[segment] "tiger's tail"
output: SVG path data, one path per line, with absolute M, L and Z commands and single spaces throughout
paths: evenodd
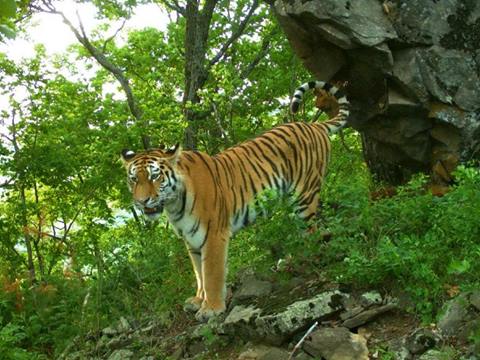
M 336 98 L 339 105 L 339 113 L 334 118 L 322 123 L 327 127 L 330 134 L 335 133 L 341 129 L 346 125 L 349 114 L 350 103 L 349 103 L 344 92 L 336 87 L 326 82 L 320 81 L 311 81 L 303 84 L 295 90 L 290 106 L 291 113 L 295 114 L 299 109 L 306 91 L 314 89 L 324 90 Z

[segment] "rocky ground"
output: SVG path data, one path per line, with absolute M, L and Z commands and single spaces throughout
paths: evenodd
M 480 327 L 480 291 L 461 293 L 447 302 L 437 323 L 424 326 L 405 308 L 412 306 L 403 298 L 389 296 L 378 291 L 352 292 L 318 278 L 293 278 L 286 280 L 259 278 L 251 272 L 245 270 L 236 280 L 225 316 L 205 324 L 196 323 L 192 314 L 168 314 L 155 319 L 141 320 L 120 318 L 117 323 L 72 343 L 60 358 L 69 360 L 84 359 L 132 360 L 177 359 L 285 360 L 292 359 L 360 360 L 365 359 L 415 359 L 422 360 L 445 359 L 479 359 L 480 341 L 473 334 L 477 334 Z

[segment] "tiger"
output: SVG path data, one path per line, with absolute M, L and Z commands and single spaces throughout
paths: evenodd
M 311 89 L 325 90 L 338 100 L 339 110 L 335 117 L 325 122 L 292 122 L 279 125 L 259 136 L 211 156 L 203 152 L 182 150 L 178 143 L 171 149 L 158 148 L 136 152 L 125 148 L 122 152 L 122 158 L 127 171 L 127 183 L 132 195 L 135 206 L 141 209 L 147 218 L 156 219 L 164 210 L 176 234 L 184 239 L 193 268 L 197 284 L 196 294 L 185 301 L 185 310 L 195 311 L 198 321 L 204 321 L 225 311 L 227 260 L 227 252 L 229 241 L 233 234 L 254 221 L 259 211 L 255 203 L 260 194 L 269 189 L 279 193 L 292 195 L 296 213 L 307 222 L 316 215 L 319 204 L 319 193 L 325 174 L 331 151 L 330 135 L 345 126 L 349 113 L 349 103 L 343 91 L 323 81 L 310 81 L 296 88 L 289 108 L 293 114 L 298 112 L 305 93 Z

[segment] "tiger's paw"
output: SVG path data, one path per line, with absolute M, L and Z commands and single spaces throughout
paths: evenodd
M 199 297 L 195 296 L 187 299 L 184 304 L 183 308 L 185 312 L 197 312 L 201 308 L 203 301 L 203 299 Z
M 225 310 L 225 306 L 223 305 L 215 308 L 207 306 L 206 307 L 204 303 L 202 306 L 197 312 L 195 316 L 198 321 L 202 322 L 206 322 L 210 319 L 214 317 L 216 317 L 222 314 Z

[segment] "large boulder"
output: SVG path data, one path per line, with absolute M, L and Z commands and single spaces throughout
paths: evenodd
M 352 107 L 351 125 L 362 133 L 366 159 L 372 171 L 382 179 L 392 182 L 403 182 L 414 171 L 432 171 L 435 180 L 448 183 L 451 179 L 450 174 L 460 160 L 480 159 L 480 5 L 477 0 L 447 0 L 443 1 L 421 0 L 309 0 L 270 0 L 271 6 L 294 50 L 314 77 L 323 80 L 346 83 L 346 88 Z

